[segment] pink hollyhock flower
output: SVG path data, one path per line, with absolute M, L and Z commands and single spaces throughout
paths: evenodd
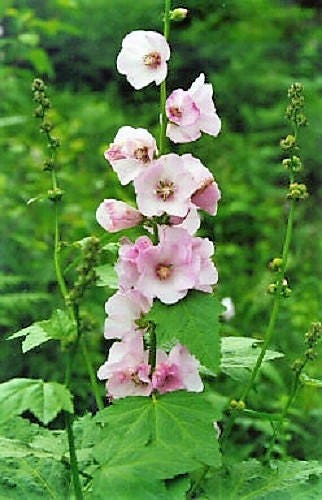
M 196 289 L 204 292 L 211 293 L 212 291 L 212 286 L 218 282 L 218 273 L 216 268 L 214 264 L 211 259 L 214 252 L 214 246 L 212 242 L 207 238 L 193 237 L 193 259 L 196 261 L 194 265 L 199 266 L 199 270 L 194 287 Z
M 138 259 L 142 253 L 143 255 L 150 247 L 154 247 L 151 241 L 147 236 L 142 236 L 137 239 L 135 243 L 133 243 L 129 240 L 123 240 L 123 241 L 119 250 L 119 258 L 115 266 L 116 271 L 119 279 L 119 287 L 121 291 L 126 291 L 136 286 L 137 281 L 140 276 L 137 265 Z M 143 290 L 142 294 L 146 295 Z
M 200 259 L 193 257 L 193 251 L 192 247 L 193 239 L 186 230 L 174 227 L 166 227 L 160 231 L 160 243 L 156 246 L 152 246 L 139 255 L 137 261 L 137 265 L 139 276 L 135 287 L 144 294 L 148 295 L 152 298 L 157 297 L 163 302 L 169 304 L 175 303 L 186 295 L 189 289 L 193 288 L 196 282 L 198 273 L 200 269 Z
M 161 350 L 157 350 L 156 362 L 156 366 L 152 376 L 152 388 L 162 394 L 168 392 L 184 389 L 191 392 L 201 392 L 203 389 L 203 384 L 198 371 L 199 363 L 197 359 L 189 353 L 185 346 L 178 344 L 173 347 L 168 355 Z
M 194 157 L 190 154 L 184 154 L 182 157 L 186 170 L 189 170 L 195 181 L 198 187 L 191 197 L 192 203 L 198 207 L 206 211 L 212 215 L 216 215 L 218 202 L 221 198 L 221 194 L 217 184 L 214 180 L 212 173 L 202 164 L 200 160 Z
M 107 231 L 112 233 L 124 229 L 133 227 L 139 224 L 144 219 L 140 212 L 124 202 L 112 199 L 105 199 L 99 206 L 96 212 L 96 218 L 98 223 Z
M 201 221 L 200 222 L 200 217 L 198 213 L 197 208 L 194 204 L 191 204 L 186 217 L 170 216 L 170 224 L 175 226 L 179 228 L 185 229 L 191 236 L 199 229 Z
M 113 398 L 122 398 L 128 396 L 149 396 L 152 390 L 152 386 L 150 378 L 150 367 L 148 363 L 148 352 L 144 350 L 143 342 L 143 338 L 141 334 L 132 332 L 120 342 L 115 342 L 110 349 L 108 359 L 99 369 L 97 375 L 100 380 L 107 380 L 106 386 L 108 395 Z
M 119 130 L 115 137 L 114 141 L 104 153 L 105 159 L 109 161 L 113 169 L 117 174 L 122 185 L 128 184 L 150 164 L 157 150 L 156 142 L 152 135 L 146 130 L 142 128 L 135 128 L 128 126 L 122 126 Z
M 213 100 L 213 89 L 211 84 L 206 84 L 204 75 L 202 72 L 187 91 L 180 89 L 173 91 L 166 101 L 166 113 L 170 122 L 167 127 L 167 135 L 174 143 L 182 143 L 194 141 L 200 137 L 202 132 L 215 136 L 219 134 L 221 127 L 221 121 L 216 112 Z
M 134 185 L 136 193 L 138 208 L 145 216 L 159 216 L 165 213 L 176 216 L 185 216 L 189 209 L 191 196 L 198 188 L 198 183 L 194 180 L 192 175 L 188 169 L 186 169 L 182 157 L 175 154 L 168 154 L 153 162 L 151 166 L 134 180 Z
M 105 338 L 109 339 L 116 338 L 122 338 L 129 332 L 138 329 L 135 321 L 148 312 L 152 305 L 152 300 L 151 300 L 144 296 L 137 290 L 132 289 L 125 292 L 119 291 L 111 297 L 108 300 L 105 305 L 105 310 L 108 316 L 105 322 L 104 333 Z
M 167 73 L 167 61 L 170 56 L 170 48 L 164 36 L 154 31 L 148 31 L 138 30 L 130 33 L 122 40 L 122 48 L 117 58 L 117 69 L 119 73 L 124 74 L 129 82 L 136 90 L 141 89 L 154 81 L 158 85 L 165 80 Z

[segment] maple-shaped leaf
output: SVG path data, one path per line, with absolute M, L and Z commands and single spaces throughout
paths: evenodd
M 17 378 L 0 384 L 0 420 L 6 419 L 15 415 L 19 415 L 27 410 L 31 411 L 42 423 L 46 424 L 53 420 L 62 409 L 73 414 L 73 406 L 71 393 L 64 385 L 54 382 L 45 382 L 41 380 Z
M 145 319 L 153 321 L 156 325 L 156 330 L 158 345 L 170 343 L 177 341 L 186 346 L 192 354 L 196 356 L 202 365 L 214 373 L 218 372 L 220 365 L 220 342 L 219 331 L 220 327 L 219 318 L 224 309 L 217 297 L 212 294 L 205 293 L 197 291 L 191 291 L 186 297 L 175 304 L 169 306 L 158 301 L 156 301 L 151 310 L 147 315 Z

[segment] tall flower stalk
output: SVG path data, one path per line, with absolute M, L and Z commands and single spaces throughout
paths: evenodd
M 231 405 L 233 410 L 222 437 L 225 438 L 229 435 L 236 417 L 239 411 L 245 408 L 247 398 L 253 388 L 268 348 L 271 343 L 275 330 L 279 311 L 282 300 L 290 295 L 291 290 L 286 279 L 286 271 L 293 231 L 296 205 L 299 200 L 303 200 L 308 196 L 306 186 L 296 182 L 296 174 L 302 170 L 302 163 L 299 156 L 298 133 L 300 128 L 306 125 L 307 121 L 303 111 L 304 106 L 303 87 L 301 83 L 295 83 L 290 86 L 288 93 L 289 103 L 286 110 L 286 117 L 290 122 L 293 133 L 281 140 L 280 144 L 283 151 L 290 156 L 282 160 L 283 166 L 288 170 L 289 176 L 289 186 L 287 197 L 290 201 L 285 234 L 281 257 L 274 258 L 270 265 L 271 270 L 276 273 L 276 281 L 270 284 L 267 291 L 274 296 L 271 313 L 260 352 L 250 376 L 249 380 L 242 393 L 239 401 L 233 400 Z

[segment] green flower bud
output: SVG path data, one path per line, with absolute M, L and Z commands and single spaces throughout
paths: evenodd
M 188 9 L 184 8 L 177 8 L 171 11 L 170 12 L 170 21 L 179 22 L 183 20 L 187 17 L 188 13 Z
M 291 183 L 289 187 L 289 191 L 287 195 L 288 198 L 298 200 L 303 200 L 307 198 L 308 194 L 307 189 L 305 184 L 295 183 Z
M 42 93 L 45 89 L 46 88 L 44 82 L 39 78 L 35 78 L 32 84 L 32 90 L 33 92 L 38 91 L 42 91 Z
M 54 189 L 48 190 L 48 197 L 50 200 L 55 202 L 60 200 L 62 197 L 64 193 L 64 191 L 59 188 Z
M 290 134 L 285 137 L 287 138 L 281 140 L 280 143 L 281 148 L 285 150 L 292 148 L 296 145 L 296 140 L 294 136 Z
M 280 270 L 283 263 L 283 262 L 282 258 L 274 258 L 269 264 L 269 268 L 273 271 L 278 271 Z
M 268 294 L 272 294 L 272 295 L 276 293 L 277 287 L 276 283 L 270 283 L 267 288 L 267 292 Z
M 51 159 L 46 159 L 43 163 L 43 170 L 46 171 L 52 171 L 54 168 L 54 161 Z
M 291 368 L 294 372 L 299 373 L 302 369 L 304 365 L 303 361 L 300 359 L 296 359 L 293 363 Z

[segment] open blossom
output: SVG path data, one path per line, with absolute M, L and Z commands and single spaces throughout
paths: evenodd
M 197 187 L 191 198 L 191 202 L 198 207 L 206 211 L 212 215 L 216 215 L 218 203 L 221 197 L 221 194 L 217 184 L 214 180 L 212 173 L 202 164 L 200 160 L 194 157 L 190 154 L 185 154 L 181 157 L 184 163 L 185 169 L 189 171 L 193 177 Z
M 137 30 L 126 35 L 122 42 L 122 48 L 117 58 L 117 68 L 120 74 L 124 74 L 131 85 L 137 90 L 142 88 L 153 82 L 159 85 L 167 77 L 167 61 L 170 56 L 170 48 L 164 36 L 159 33 L 152 31 Z
M 148 294 L 152 298 L 157 297 L 163 302 L 169 304 L 175 303 L 186 295 L 189 289 L 193 288 L 197 278 L 200 262 L 193 258 L 192 249 L 192 238 L 186 230 L 174 227 L 166 227 L 163 231 L 162 238 L 159 244 L 148 249 L 138 257 L 137 264 L 139 273 L 139 277 L 136 284 L 136 288 L 144 294 Z
M 98 223 L 107 231 L 111 233 L 136 226 L 142 221 L 143 217 L 140 212 L 124 202 L 113 199 L 105 199 L 99 206 L 96 212 L 96 218 Z
M 126 185 L 137 177 L 151 162 L 157 150 L 156 142 L 152 135 L 145 129 L 141 128 L 135 128 L 128 126 L 122 126 L 119 130 L 115 137 L 114 141 L 104 153 L 105 158 L 111 165 L 113 169 L 117 174 L 122 185 Z
M 194 287 L 196 289 L 204 292 L 211 293 L 212 291 L 212 285 L 216 284 L 218 280 L 218 273 L 216 268 L 214 264 L 211 259 L 214 252 L 214 246 L 212 242 L 207 238 L 194 237 L 192 245 L 193 255 L 193 259 L 198 262 L 199 270 Z
M 115 266 L 118 277 L 119 287 L 121 291 L 125 291 L 135 287 L 140 276 L 137 263 L 140 256 L 153 246 L 152 242 L 148 236 L 141 236 L 134 243 L 129 240 L 123 240 L 119 252 L 119 258 Z M 142 292 L 144 295 L 144 290 Z
M 192 202 L 187 213 L 186 217 L 170 216 L 170 224 L 175 226 L 179 228 L 185 229 L 191 236 L 199 229 L 201 221 L 200 222 L 200 217 L 198 213 L 197 208 Z
M 111 297 L 108 300 L 105 305 L 105 310 L 108 316 L 105 322 L 104 331 L 104 335 L 106 339 L 119 338 L 123 338 L 128 333 L 138 328 L 135 321 L 148 312 L 152 305 L 152 300 L 141 294 L 138 290 L 131 289 L 123 292 L 119 291 Z
M 168 98 L 166 102 L 166 112 L 169 122 L 167 129 L 167 135 L 174 143 L 182 143 L 194 141 L 200 137 L 202 132 L 215 136 L 219 134 L 221 127 L 221 120 L 217 114 L 213 100 L 213 89 L 211 84 L 206 84 L 204 75 L 202 72 L 187 91 L 180 89 L 173 91 Z
M 97 375 L 100 380 L 107 380 L 106 386 L 108 395 L 114 399 L 130 396 L 146 396 L 150 395 L 152 388 L 150 377 L 150 367 L 148 363 L 148 351 L 144 350 L 142 334 L 132 332 L 120 342 L 115 342 L 110 349 L 108 359 L 99 369 Z
M 203 384 L 198 371 L 199 363 L 197 359 L 189 353 L 185 346 L 178 344 L 171 349 L 168 355 L 161 350 L 157 350 L 156 361 L 156 366 L 152 376 L 152 383 L 153 389 L 157 390 L 161 394 L 178 390 L 185 389 L 192 392 L 201 392 L 203 389 Z
M 154 161 L 152 165 L 135 179 L 134 183 L 137 199 L 137 204 L 140 211 L 147 216 L 159 216 L 165 213 L 175 216 L 185 216 L 189 209 L 191 197 L 198 187 L 198 183 L 194 179 L 190 171 L 186 169 L 182 157 L 175 154 L 167 154 Z

